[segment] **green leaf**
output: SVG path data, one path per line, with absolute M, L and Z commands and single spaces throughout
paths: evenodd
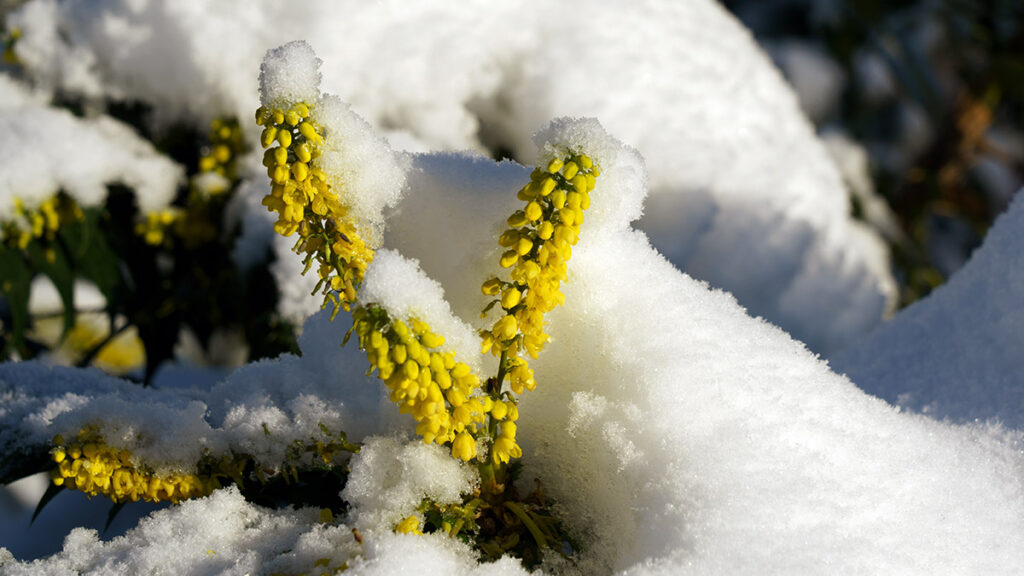
M 63 306 L 64 336 L 73 328 L 75 321 L 74 292 L 74 274 L 67 256 L 67 252 L 59 241 L 46 246 L 39 242 L 31 242 L 27 250 L 32 267 L 50 279 L 58 291 Z
M 28 309 L 32 272 L 28 262 L 19 250 L 0 245 L 0 292 L 6 300 L 11 312 L 13 326 L 9 327 L 11 331 L 10 341 L 6 343 L 7 349 L 3 350 L 3 358 L 7 358 L 15 350 L 21 349 L 24 345 L 24 338 L 29 318 Z
M 106 533 L 109 528 L 116 517 L 124 507 L 126 504 L 126 502 L 115 502 L 109 511 L 107 517 L 103 530 L 104 534 Z
M 80 276 L 93 282 L 109 303 L 116 301 L 123 284 L 118 257 L 106 240 L 100 226 L 102 209 L 98 208 L 89 208 L 84 210 L 84 220 L 62 227 L 60 231 L 60 236 L 68 247 L 72 267 Z
M 36 508 L 30 521 L 31 524 L 50 501 L 59 493 L 64 489 L 62 487 L 56 485 L 51 482 L 46 491 L 41 498 Z

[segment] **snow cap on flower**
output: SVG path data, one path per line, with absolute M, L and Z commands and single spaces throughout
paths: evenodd
M 284 102 L 314 102 L 320 98 L 319 88 L 321 79 L 319 68 L 322 62 L 316 55 L 311 46 L 304 41 L 294 41 L 268 51 L 261 66 L 260 81 L 260 94 L 264 105 L 277 104 Z

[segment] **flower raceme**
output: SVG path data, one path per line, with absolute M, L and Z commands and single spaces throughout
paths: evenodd
M 71 197 L 63 193 L 59 193 L 44 201 L 36 208 L 29 208 L 18 198 L 14 198 L 14 218 L 0 222 L 0 241 L 13 248 L 25 250 L 33 239 L 54 240 L 60 227 L 75 221 L 81 221 L 84 217 L 82 210 Z
M 263 163 L 272 182 L 271 193 L 263 198 L 263 205 L 279 215 L 273 229 L 283 236 L 300 235 L 294 250 L 305 255 L 304 262 L 307 271 L 315 264 L 320 278 L 316 291 L 323 292 L 325 306 L 331 302 L 335 315 L 340 307 L 347 311 L 356 300 L 356 290 L 374 253 L 366 244 L 337 193 L 330 185 L 326 174 L 317 165 L 319 146 L 323 141 L 323 132 L 313 116 L 311 103 L 299 102 L 278 107 L 260 107 L 256 113 L 257 124 L 264 126 L 260 142 L 266 150 Z
M 490 351 L 496 355 L 509 351 L 514 358 L 517 351 L 525 351 L 535 359 L 549 339 L 544 330 L 544 315 L 565 301 L 559 285 L 567 279 L 567 263 L 571 256 L 571 247 L 577 243 L 581 224 L 600 170 L 586 154 L 572 154 L 564 159 L 552 159 L 545 169 L 538 168 L 533 171 L 530 182 L 519 191 L 518 198 L 527 204 L 507 219 L 508 228 L 499 237 L 499 245 L 506 248 L 499 261 L 501 268 L 511 269 L 509 281 L 493 277 L 483 283 L 482 292 L 486 295 L 495 296 L 505 314 L 489 330 L 482 333 L 484 352 Z M 512 386 L 518 394 L 523 388 L 532 389 L 534 382 L 521 371 L 519 379 L 513 373 Z
M 74 441 L 66 443 L 62 436 L 55 437 L 51 457 L 58 467 L 51 472 L 53 483 L 71 490 L 79 490 L 90 496 L 104 494 L 117 503 L 142 500 L 152 502 L 173 502 L 208 495 L 221 485 L 215 477 L 193 474 L 177 473 L 161 476 L 137 468 L 132 462 L 132 456 L 129 451 L 112 448 L 104 443 L 102 438 L 92 429 L 82 429 Z

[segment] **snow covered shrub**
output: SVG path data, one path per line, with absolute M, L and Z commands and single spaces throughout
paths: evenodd
M 4 481 L 51 468 L 51 501 L 34 526 L 0 525 L 0 571 L 6 574 L 294 574 L 349 570 L 352 574 L 1004 573 L 1017 567 L 1024 543 L 1020 431 L 988 423 L 952 425 L 904 412 L 862 392 L 781 329 L 753 316 L 732 296 L 678 270 L 636 228 L 650 189 L 663 198 L 647 206 L 664 223 L 697 214 L 672 244 L 840 342 L 867 328 L 882 301 L 876 275 L 847 243 L 845 196 L 788 93 L 742 31 L 711 2 L 595 2 L 587 5 L 591 29 L 563 27 L 549 10 L 522 10 L 507 3 L 27 1 L 16 20 L 26 31 L 17 47 L 37 85 L 75 93 L 109 113 L 63 113 L 13 82 L 8 120 L 65 118 L 76 141 L 98 149 L 116 144 L 177 167 L 163 202 L 150 207 L 137 173 L 112 152 L 99 175 L 74 163 L 93 156 L 75 149 L 45 154 L 40 170 L 50 194 L 86 181 L 97 185 L 88 194 L 70 192 L 88 221 L 91 207 L 124 210 L 106 226 L 144 254 L 139 280 L 167 279 L 191 251 L 175 215 L 142 225 L 143 214 L 174 207 L 188 214 L 190 189 L 230 181 L 211 252 L 230 260 L 200 270 L 228 271 L 223 283 L 200 284 L 208 294 L 228 294 L 211 307 L 189 306 L 195 364 L 214 356 L 216 326 L 252 315 L 213 315 L 218 306 L 261 315 L 287 312 L 303 323 L 294 353 L 259 353 L 229 374 L 167 362 L 171 375 L 142 386 L 89 368 L 54 367 L 40 359 L 0 363 L 0 476 Z M 155 120 L 130 123 L 159 143 L 161 131 L 189 125 L 197 135 L 216 117 L 218 131 L 188 161 L 171 154 L 177 147 L 90 136 L 114 114 L 131 117 L 117 98 L 133 98 L 153 105 Z M 390 147 L 409 142 L 445 141 L 447 146 L 479 148 L 474 109 L 480 118 L 500 118 L 524 163 L 453 152 L 397 152 Z M 674 46 L 701 46 L 648 59 L 616 56 L 624 22 Z M 201 175 L 217 165 L 219 129 L 237 124 L 245 147 L 234 159 L 234 176 Z M 655 106 L 605 97 L 636 72 L 649 79 L 640 95 L 660 94 Z M 607 114 L 597 120 L 550 120 L 553 109 L 580 96 Z M 122 536 L 100 538 L 104 508 L 138 511 Z M 298 36 L 328 61 L 322 91 L 342 94 L 379 132 L 334 97 L 320 93 L 318 60 L 303 43 L 266 51 Z M 250 307 L 244 288 L 266 283 L 281 291 L 281 299 Z M 40 534 L 68 535 L 49 550 L 26 552 L 19 542 Z M 646 143 L 651 182 L 641 153 L 606 135 L 608 132 Z M 273 324 L 244 324 L 245 341 L 256 343 Z M 667 210 L 664 195 L 687 195 L 686 209 Z M 1012 243 L 1019 215 L 1007 221 L 1012 231 L 993 240 Z M 59 150 L 62 139 L 45 140 L 45 150 Z M 161 510 L 131 500 L 160 500 Z

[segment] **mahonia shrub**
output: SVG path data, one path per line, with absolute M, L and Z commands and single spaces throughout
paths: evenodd
M 265 177 L 235 161 L 245 157 L 244 127 L 230 120 L 216 120 L 179 204 L 138 214 L 131 230 L 140 246 L 176 254 L 207 247 L 220 236 L 208 214 L 223 210 L 242 172 L 267 182 L 259 201 L 272 219 L 273 234 L 291 241 L 302 272 L 316 278 L 311 296 L 321 299 L 326 325 L 350 323 L 347 333 L 309 322 L 302 337 L 303 357 L 284 356 L 272 365 L 240 370 L 207 392 L 138 391 L 113 383 L 96 399 L 60 410 L 48 428 L 50 443 L 43 451 L 31 440 L 5 440 L 11 449 L 2 469 L 6 479 L 48 467 L 52 482 L 41 506 L 63 489 L 111 499 L 116 509 L 136 501 L 177 503 L 231 489 L 259 506 L 315 506 L 324 525 L 351 524 L 355 541 L 382 531 L 456 539 L 473 547 L 484 560 L 513 555 L 531 567 L 555 556 L 571 563 L 579 547 L 560 521 L 539 480 L 516 482 L 525 472 L 519 426 L 522 396 L 545 384 L 532 367 L 549 344 L 548 315 L 564 303 L 563 284 L 570 281 L 572 252 L 592 221 L 627 222 L 639 207 L 602 192 L 605 164 L 622 164 L 633 171 L 633 158 L 593 120 L 558 119 L 537 135 L 538 162 L 488 225 L 494 233 L 474 258 L 475 278 L 459 276 L 480 303 L 468 322 L 454 311 L 439 283 L 425 273 L 418 262 L 385 245 L 389 220 L 417 172 L 339 98 L 319 92 L 320 61 L 306 43 L 294 42 L 268 52 L 260 73 L 261 104 L 254 116 Z M 412 444 L 369 434 L 376 429 L 353 417 L 351 386 L 376 386 L 420 441 Z M 351 354 L 335 374 L 323 368 L 330 349 L 357 347 L 368 368 L 365 382 L 350 377 Z M 40 388 L 39 401 L 63 388 L 41 372 L 28 385 Z M 318 565 L 340 570 L 348 565 L 347 555 Z M 45 241 L 51 217 L 43 215 L 43 232 L 28 242 Z

